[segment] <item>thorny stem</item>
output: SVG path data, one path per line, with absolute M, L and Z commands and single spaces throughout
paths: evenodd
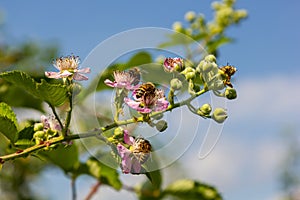
M 55 137 L 43 143 L 28 148 L 21 151 L 17 151 L 16 153 L 8 154 L 9 155 L 0 156 L 0 164 L 2 164 L 6 161 L 14 159 L 20 157 L 24 157 L 32 153 L 49 146 L 50 145 L 60 143 L 64 141 L 68 141 L 73 140 L 86 138 L 90 137 L 94 137 L 96 136 L 105 141 L 106 141 L 106 138 L 101 135 L 104 132 L 111 129 L 119 126 L 131 124 L 139 122 L 144 122 L 144 118 L 145 117 L 142 116 L 138 117 L 134 117 L 130 119 L 121 121 L 114 122 L 110 124 L 100 128 L 84 133 Z M 167 112 L 184 105 L 189 105 L 192 100 L 208 91 L 207 87 L 204 87 L 204 88 L 187 99 L 169 106 L 165 111 L 153 112 L 149 114 L 149 118 L 154 117 L 165 112 Z
M 96 193 L 101 185 L 101 183 L 99 180 L 91 189 L 86 198 L 84 199 L 86 200 L 90 200 Z

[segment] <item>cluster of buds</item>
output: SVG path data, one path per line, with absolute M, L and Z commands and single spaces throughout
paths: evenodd
M 192 66 L 185 66 L 182 59 L 180 59 L 181 63 L 178 65 L 178 58 L 167 58 L 164 63 L 165 71 L 173 73 L 177 73 L 177 77 L 173 78 L 170 83 L 171 91 L 178 90 L 182 88 L 182 80 L 183 78 L 179 76 L 177 72 L 181 75 L 183 75 L 184 79 L 188 82 L 188 91 L 191 95 L 195 95 L 201 88 L 201 87 L 211 91 L 218 96 L 225 97 L 230 100 L 235 99 L 237 96 L 236 90 L 233 87 L 231 80 L 231 76 L 236 72 L 236 68 L 230 65 L 219 67 L 216 63 L 216 59 L 214 55 L 207 55 L 195 68 Z M 216 108 L 212 113 L 212 109 L 209 104 L 205 104 L 193 112 L 205 118 L 211 118 L 219 123 L 223 123 L 227 117 L 227 113 L 225 109 L 221 108 Z M 175 66 L 180 66 L 180 70 L 168 70 L 171 69 L 176 69 Z M 172 94 L 171 97 L 172 99 L 174 94 Z M 173 66 L 169 64 L 173 64 Z
M 34 139 L 36 144 L 38 145 L 47 141 L 54 137 L 57 137 L 62 130 L 62 129 L 59 123 L 55 118 L 54 116 L 49 116 L 47 117 L 43 115 L 41 117 L 41 122 L 39 123 L 35 123 L 34 126 L 34 132 L 35 132 L 33 136 Z

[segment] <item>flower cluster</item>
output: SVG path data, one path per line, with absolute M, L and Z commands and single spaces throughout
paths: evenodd
M 170 81 L 170 88 L 167 101 L 164 91 L 158 88 L 151 82 L 139 84 L 141 76 L 140 71 L 136 68 L 126 71 L 116 71 L 113 73 L 114 81 L 107 79 L 103 82 L 108 86 L 117 88 L 115 101 L 119 100 L 118 108 L 122 109 L 124 104 L 144 115 L 143 116 L 143 121 L 148 123 L 151 127 L 155 127 L 158 131 L 162 132 L 166 130 L 168 125 L 165 120 L 155 121 L 161 119 L 151 118 L 150 112 L 160 112 L 161 116 L 169 107 L 171 111 L 174 105 L 179 105 L 174 102 L 174 98 L 181 89 L 188 86 L 188 91 L 191 95 L 190 100 L 187 105 L 191 112 L 204 118 L 210 118 L 219 123 L 223 123 L 227 118 L 227 113 L 226 109 L 220 108 L 213 109 L 209 104 L 203 104 L 200 108 L 196 108 L 189 102 L 198 96 L 210 90 L 217 95 L 231 99 L 236 99 L 236 93 L 230 81 L 232 75 L 236 72 L 236 68 L 229 65 L 219 68 L 216 62 L 216 58 L 212 55 L 208 55 L 200 62 L 198 66 L 193 66 L 189 64 L 185 66 L 182 58 L 166 58 L 163 63 L 164 70 L 169 73 L 173 73 L 173 77 Z M 151 151 L 151 147 L 150 142 L 142 138 L 135 138 L 129 135 L 127 130 L 124 130 L 119 127 L 115 131 L 114 136 L 110 138 L 110 142 L 116 144 L 118 153 L 121 158 L 121 166 L 123 173 L 139 174 L 144 173 L 142 165 L 146 162 Z M 189 84 L 185 84 L 181 81 L 185 81 Z M 130 98 L 128 94 L 132 95 Z
M 80 61 L 78 56 L 71 55 L 73 56 L 61 57 L 56 59 L 53 63 L 54 67 L 55 67 L 60 71 L 58 72 L 45 72 L 45 75 L 49 78 L 53 78 L 58 79 L 63 78 L 67 78 L 79 81 L 86 80 L 88 80 L 88 77 L 85 76 L 84 73 L 90 73 L 90 68 L 87 68 L 79 69 L 79 65 Z

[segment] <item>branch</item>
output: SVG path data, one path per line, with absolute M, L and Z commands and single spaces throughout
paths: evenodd
M 63 135 L 56 137 L 53 138 L 38 145 L 33 146 L 23 150 L 18 150 L 17 152 L 10 154 L 2 156 L 0 156 L 0 165 L 2 162 L 2 164 L 6 161 L 21 157 L 25 157 L 29 155 L 30 153 L 35 152 L 46 147 L 48 147 L 53 144 L 61 143 L 61 142 L 91 137 L 95 137 L 96 136 L 101 138 L 102 140 L 107 141 L 105 137 L 101 135 L 102 133 L 111 129 L 119 126 L 126 125 L 139 122 L 144 122 L 144 120 L 143 116 L 137 118 L 135 117 L 132 118 L 127 120 L 114 122 L 106 126 L 89 131 L 89 132 L 70 135 L 63 136 Z M 158 115 L 172 110 L 183 105 L 189 105 L 192 100 L 208 91 L 205 86 L 205 88 L 183 101 L 174 104 L 169 106 L 165 111 L 153 112 L 148 116 L 150 117 L 154 117 Z

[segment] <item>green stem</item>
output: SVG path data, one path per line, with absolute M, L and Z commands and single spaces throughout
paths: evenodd
M 41 144 L 33 146 L 23 150 L 24 151 L 18 151 L 15 153 L 10 154 L 2 156 L 0 156 L 0 163 L 17 158 L 22 157 L 24 157 L 32 153 L 49 146 L 53 144 L 55 144 L 60 143 L 64 141 L 68 141 L 72 140 L 98 136 L 102 137 L 103 140 L 106 141 L 106 138 L 101 135 L 104 132 L 111 129 L 119 126 L 126 125 L 139 122 L 144 122 L 144 116 L 137 117 L 139 118 L 134 117 L 130 119 L 126 120 L 120 121 L 115 122 L 103 127 L 99 128 L 100 129 L 95 129 L 86 133 L 75 134 L 71 135 L 64 135 L 57 137 L 55 137 Z M 183 105 L 188 105 L 192 100 L 208 91 L 205 86 L 204 89 L 198 92 L 187 99 L 181 102 L 175 103 L 174 105 L 170 105 L 165 111 L 153 112 L 149 115 L 150 118 L 158 115 L 172 110 Z
M 70 107 L 68 112 L 67 113 L 66 122 L 65 120 L 65 125 L 62 131 L 63 136 L 66 136 L 67 135 L 71 120 L 72 113 L 73 107 L 73 90 L 69 87 L 72 85 L 72 81 L 70 80 L 67 81 L 67 82 L 69 89 L 68 97 L 69 99 L 69 107 Z

